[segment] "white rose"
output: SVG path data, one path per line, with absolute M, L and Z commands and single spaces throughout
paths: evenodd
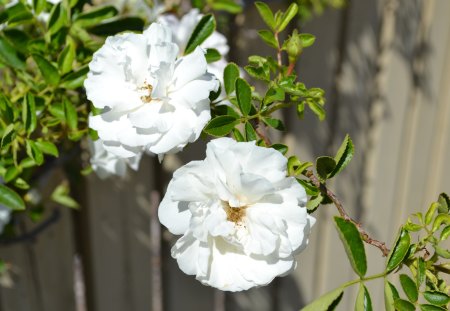
M 188 143 L 197 140 L 202 130 L 211 117 L 209 95 L 211 91 L 217 91 L 219 84 L 215 77 L 206 71 L 207 65 L 203 50 L 199 47 L 189 55 L 177 59 L 178 47 L 172 40 L 170 29 L 155 22 L 142 34 L 125 33 L 108 38 L 103 46 L 94 54 L 93 59 L 89 65 L 90 71 L 84 83 L 88 99 L 98 108 L 103 109 L 101 114 L 89 118 L 90 127 L 97 130 L 106 150 L 124 158 L 133 157 L 144 151 L 160 155 L 178 152 Z
M 0 205 L 0 235 L 3 231 L 3 229 L 6 224 L 10 221 L 11 214 L 11 210 L 8 208 L 2 205 Z
M 189 163 L 176 171 L 159 208 L 159 220 L 174 234 L 183 235 L 172 248 L 172 256 L 176 259 L 182 271 L 189 275 L 193 275 L 204 284 L 226 291 L 239 291 L 268 284 L 277 276 L 285 275 L 296 267 L 295 255 L 306 247 L 311 228 L 315 222 L 314 218 L 308 215 L 305 206 L 307 198 L 305 191 L 293 177 L 286 177 L 286 158 L 273 149 L 256 146 L 254 142 L 237 142 L 229 138 L 221 138 L 211 141 L 207 146 L 206 159 Z
M 134 157 L 128 158 L 121 158 L 116 155 L 111 153 L 104 149 L 103 144 L 101 140 L 97 140 L 95 141 L 89 140 L 89 144 L 91 156 L 90 161 L 92 168 L 95 172 L 99 178 L 104 179 L 109 177 L 112 175 L 116 175 L 124 178 L 128 167 L 136 171 L 138 169 L 140 160 L 142 155 L 143 154 L 139 154 Z

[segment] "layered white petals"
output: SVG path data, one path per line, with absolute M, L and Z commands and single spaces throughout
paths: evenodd
M 207 73 L 207 65 L 203 50 L 199 47 L 189 55 L 178 58 L 179 48 L 172 40 L 171 30 L 163 25 L 154 22 L 143 34 L 126 33 L 110 37 L 106 40 L 105 45 L 94 54 L 85 84 L 87 96 L 96 108 L 102 109 L 101 113 L 95 116 L 91 116 L 89 121 L 90 127 L 98 131 L 99 137 L 108 151 L 120 157 L 131 158 L 145 151 L 161 155 L 177 152 L 183 149 L 187 143 L 195 141 L 210 118 L 209 95 L 211 91 L 217 91 L 219 83 L 212 74 Z
M 4 227 L 7 223 L 9 223 L 11 216 L 11 209 L 8 208 L 2 205 L 0 205 L 0 235 L 3 231 Z
M 172 248 L 172 255 L 185 273 L 193 275 L 204 284 L 228 291 L 238 291 L 268 284 L 277 276 L 285 275 L 295 268 L 296 262 L 294 255 L 306 247 L 311 228 L 316 220 L 306 213 L 306 193 L 294 178 L 286 178 L 286 158 L 273 149 L 258 147 L 254 142 L 240 143 L 228 138 L 221 138 L 212 141 L 207 145 L 206 160 L 191 162 L 176 171 L 159 208 L 159 220 L 174 234 L 183 235 Z
M 113 175 L 124 177 L 127 171 L 127 167 L 128 167 L 136 171 L 138 168 L 142 153 L 133 157 L 127 158 L 118 157 L 118 156 L 108 151 L 104 148 L 104 144 L 100 140 L 94 141 L 89 140 L 89 144 L 91 156 L 90 160 L 91 166 L 99 178 L 104 179 L 109 177 Z

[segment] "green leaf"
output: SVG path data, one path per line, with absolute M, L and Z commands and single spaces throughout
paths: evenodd
M 262 119 L 264 123 L 271 127 L 276 129 L 280 131 L 284 131 L 285 129 L 285 127 L 282 121 L 278 119 L 267 117 L 265 117 Z
M 424 260 L 422 257 L 418 257 L 417 260 L 417 269 L 416 280 L 417 288 L 419 289 L 421 284 L 425 281 L 426 273 L 426 265 Z
M 436 245 L 435 248 L 434 246 L 437 255 L 446 259 L 450 259 L 450 251 L 443 248 L 440 248 L 442 247 Z
M 449 196 L 445 193 L 441 193 L 439 196 L 438 201 L 440 204 L 439 209 L 439 213 L 448 213 L 450 208 L 450 200 Z
M 273 30 L 275 29 L 275 21 L 273 13 L 270 8 L 266 3 L 257 1 L 259 2 L 255 2 L 255 5 L 260 15 L 266 24 Z
M 428 304 L 420 304 L 419 306 L 421 311 L 448 311 L 448 309 L 441 307 L 436 306 Z
M 45 141 L 36 141 L 35 144 L 43 153 L 57 157 L 59 156 L 59 153 L 57 147 L 53 143 Z
M 58 65 L 59 69 L 62 74 L 66 74 L 72 70 L 72 65 L 76 55 L 76 51 L 74 43 L 70 40 L 68 40 L 67 44 L 61 53 L 58 58 Z
M 26 140 L 26 151 L 28 156 L 34 160 L 37 165 L 42 165 L 44 161 L 44 157 L 42 151 L 38 148 L 34 142 L 30 140 Z
M 409 249 L 411 239 L 410 235 L 407 230 L 402 227 L 399 233 L 393 248 L 388 256 L 387 260 L 386 271 L 389 272 L 391 271 L 401 264 L 403 260 L 407 254 Z
M 302 43 L 302 47 L 306 48 L 314 44 L 315 40 L 316 39 L 314 35 L 305 33 L 303 33 L 299 35 Z
M 2 12 L 0 12 L 0 24 L 7 22 L 10 27 L 13 23 L 19 22 L 22 22 L 30 19 L 33 18 L 33 15 L 29 10 L 23 3 L 19 2 L 14 5 L 10 6 L 3 11 L 4 8 L 2 8 Z
M 409 300 L 413 303 L 417 301 L 418 297 L 418 290 L 416 284 L 409 276 L 405 274 L 401 274 L 400 277 L 400 282 L 403 289 Z
M 367 263 L 364 245 L 359 232 L 357 228 L 352 222 L 346 221 L 343 218 L 335 216 L 334 218 L 335 224 L 339 234 L 340 238 L 344 244 L 344 248 L 346 252 L 352 266 L 355 272 L 361 277 L 365 275 L 367 271 Z
M 33 0 L 33 8 L 36 15 L 39 15 L 44 9 L 46 5 L 46 0 Z
M 450 224 L 450 215 L 446 214 L 439 214 L 435 219 L 433 223 L 432 230 L 432 232 L 436 232 L 440 227 L 443 224 L 447 225 Z
M 297 116 L 299 119 L 303 119 L 304 115 L 304 112 L 305 106 L 304 102 L 300 102 L 296 107 Z
M 14 182 L 14 186 L 17 188 L 21 189 L 26 190 L 30 188 L 29 184 L 24 180 L 21 178 L 17 178 Z
M 0 95 L 0 111 L 2 111 L 1 115 L 0 113 L 0 118 L 4 120 L 6 124 L 7 123 L 13 123 L 14 121 L 14 115 L 13 106 L 9 99 L 5 95 L 1 94 Z
M 6 146 L 11 143 L 15 135 L 14 128 L 14 124 L 9 124 L 4 130 L 2 137 L 0 146 L 2 149 Z
M 239 73 L 240 75 L 239 69 L 237 65 L 233 63 L 230 63 L 225 67 L 224 72 L 224 85 L 226 93 L 229 95 L 235 90 L 235 87 L 236 79 L 239 78 Z
M 323 121 L 325 119 L 326 113 L 322 105 L 321 105 L 314 101 L 308 100 L 306 102 L 313 113 L 318 117 L 320 121 Z
M 27 93 L 27 94 L 24 98 L 22 104 L 22 120 L 26 130 L 27 130 L 28 136 L 36 129 L 37 120 L 36 118 L 36 114 L 35 99 L 32 93 Z
M 202 44 L 214 31 L 216 27 L 216 23 L 213 15 L 209 14 L 203 16 L 196 26 L 188 41 L 184 54 L 189 54 L 194 51 L 196 47 Z
M 415 311 L 415 306 L 410 302 L 406 300 L 400 299 L 396 299 L 394 305 L 395 309 L 399 311 Z
M 51 198 L 53 201 L 70 208 L 78 208 L 79 206 L 77 202 L 72 198 L 69 195 L 69 189 L 66 183 L 63 183 L 56 187 L 51 196 Z
M 318 195 L 314 195 L 307 201 L 306 206 L 308 212 L 312 212 L 316 210 L 323 200 L 325 198 L 319 193 Z
M 320 190 L 316 187 L 309 181 L 304 180 L 302 179 L 296 178 L 297 182 L 300 183 L 305 190 L 307 195 L 313 196 L 317 196 L 320 192 Z
M 0 184 L 0 204 L 3 205 L 12 210 L 25 210 L 25 204 L 21 197 L 14 191 L 6 186 L 2 184 Z
M 324 180 L 328 179 L 332 172 L 335 170 L 336 166 L 336 162 L 333 158 L 326 156 L 321 156 L 316 159 L 316 169 L 319 176 L 322 180 Z
M 28 44 L 30 40 L 30 38 L 27 33 L 23 31 L 18 29 L 13 28 L 11 29 L 4 29 L 3 32 L 5 36 L 6 39 L 13 45 L 15 49 L 21 53 L 27 53 L 28 51 Z
M 26 67 L 25 63 L 21 58 L 15 48 L 4 38 L 0 36 L 0 62 L 1 62 L 7 66 L 10 66 L 15 69 L 24 70 Z
M 206 51 L 205 57 L 207 61 L 207 63 L 210 63 L 215 62 L 221 59 L 221 55 L 218 50 L 210 48 L 209 47 Z
M 270 46 L 276 49 L 278 49 L 278 44 L 276 40 L 275 36 L 271 31 L 267 30 L 260 30 L 259 29 L 258 34 L 262 40 Z
M 48 84 L 55 86 L 59 83 L 60 77 L 59 73 L 56 67 L 51 64 L 50 62 L 40 55 L 38 54 L 32 54 L 32 56 L 45 80 Z
M 240 132 L 238 129 L 234 128 L 232 130 L 233 137 L 234 137 L 236 141 L 241 142 L 245 142 L 245 138 L 244 137 Z
M 388 311 L 395 311 L 394 304 L 395 299 L 399 299 L 398 293 L 394 286 L 389 282 L 385 278 L 384 287 L 384 294 L 385 310 Z
M 372 311 L 372 304 L 371 300 L 370 295 L 366 287 L 361 283 L 359 289 L 359 290 L 355 304 L 355 311 Z
M 211 4 L 211 8 L 216 11 L 224 11 L 228 12 L 232 14 L 237 14 L 241 12 L 242 11 L 242 7 L 233 0 L 216 0 Z
M 285 99 L 285 92 L 283 89 L 283 88 L 277 86 L 273 86 L 269 88 L 264 98 L 263 103 L 265 105 L 267 105 L 277 101 L 284 101 Z
M 239 122 L 239 121 L 236 117 L 228 115 L 223 115 L 225 116 L 219 116 L 214 118 L 208 123 L 204 129 L 204 131 L 208 134 L 213 136 L 218 137 L 224 136 L 231 132 L 231 131 Z
M 84 12 L 80 14 L 75 18 L 74 22 L 79 26 L 87 28 L 88 27 L 94 26 L 100 23 L 105 20 L 113 17 L 118 14 L 118 10 L 113 6 L 105 6 L 101 7 L 95 7 L 91 10 L 87 12 Z
M 244 116 L 247 116 L 251 110 L 252 104 L 251 90 L 250 86 L 245 80 L 241 78 L 237 78 L 235 83 L 236 95 L 240 111 L 241 111 Z
M 4 181 L 7 183 L 11 181 L 17 177 L 21 172 L 17 167 L 13 166 L 9 168 L 8 168 L 4 176 Z
M 265 81 L 269 81 L 270 79 L 270 72 L 268 67 L 266 66 L 257 67 L 249 65 L 248 65 L 244 67 L 244 68 L 249 75 L 254 78 Z
M 89 73 L 89 68 L 87 65 L 74 72 L 72 72 L 65 76 L 62 80 L 60 86 L 61 87 L 68 89 L 75 89 L 83 86 L 84 81 L 86 78 L 88 71 Z
M 450 235 L 450 225 L 448 225 L 441 231 L 440 240 L 441 241 L 447 240 Z
M 333 310 L 333 306 L 334 307 L 338 304 L 341 299 L 342 298 L 344 289 L 340 287 L 336 289 L 323 295 L 317 299 L 300 310 L 303 311 L 324 311 Z
M 280 32 L 284 30 L 292 19 L 295 17 L 298 11 L 298 6 L 296 3 L 292 3 L 288 8 L 283 14 L 281 18 L 280 23 L 276 25 L 276 28 L 277 32 Z
M 76 109 L 72 103 L 67 99 L 64 99 L 64 108 L 65 118 L 68 126 L 70 130 L 76 130 L 78 126 L 78 117 Z
M 100 36 L 112 36 L 124 31 L 131 31 L 142 32 L 144 28 L 145 22 L 141 18 L 135 17 L 117 17 L 119 18 L 112 19 L 88 28 L 87 31 L 92 34 Z
M 354 147 L 352 141 L 349 136 L 348 134 L 347 134 L 344 139 L 344 140 L 339 148 L 335 157 L 336 166 L 330 174 L 329 177 L 330 178 L 341 172 L 349 163 L 351 160 L 354 154 Z
M 251 122 L 245 122 L 245 127 L 246 141 L 256 141 L 257 139 L 257 134 L 255 130 L 251 124 L 249 123 Z
M 284 155 L 288 152 L 288 146 L 283 144 L 272 144 L 270 147 L 278 151 Z
M 52 35 L 58 31 L 63 27 L 69 25 L 70 19 L 69 14 L 67 11 L 63 2 L 59 2 L 61 3 L 58 3 L 52 8 L 48 22 L 48 35 Z
M 433 218 L 434 214 L 438 208 L 440 204 L 441 203 L 435 202 L 433 202 L 429 208 L 425 216 L 425 224 L 428 225 L 430 224 Z

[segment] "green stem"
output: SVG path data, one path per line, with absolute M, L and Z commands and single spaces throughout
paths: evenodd
M 388 274 L 385 271 L 384 272 L 376 274 L 363 278 L 359 278 L 348 282 L 343 284 L 341 287 L 344 288 L 348 287 L 352 285 L 357 284 L 361 282 L 369 281 L 380 278 L 384 277 Z

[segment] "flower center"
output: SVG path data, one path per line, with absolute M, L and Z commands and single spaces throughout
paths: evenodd
M 228 202 L 223 201 L 224 210 L 225 210 L 227 216 L 227 220 L 233 222 L 237 224 L 241 223 L 246 214 L 246 210 L 247 206 L 237 207 L 231 207 L 228 203 Z
M 139 98 L 141 99 L 143 103 L 150 103 L 152 99 L 151 95 L 153 90 L 153 86 L 146 81 L 144 81 L 144 85 L 137 90 L 143 91 L 144 95 L 143 95 Z

